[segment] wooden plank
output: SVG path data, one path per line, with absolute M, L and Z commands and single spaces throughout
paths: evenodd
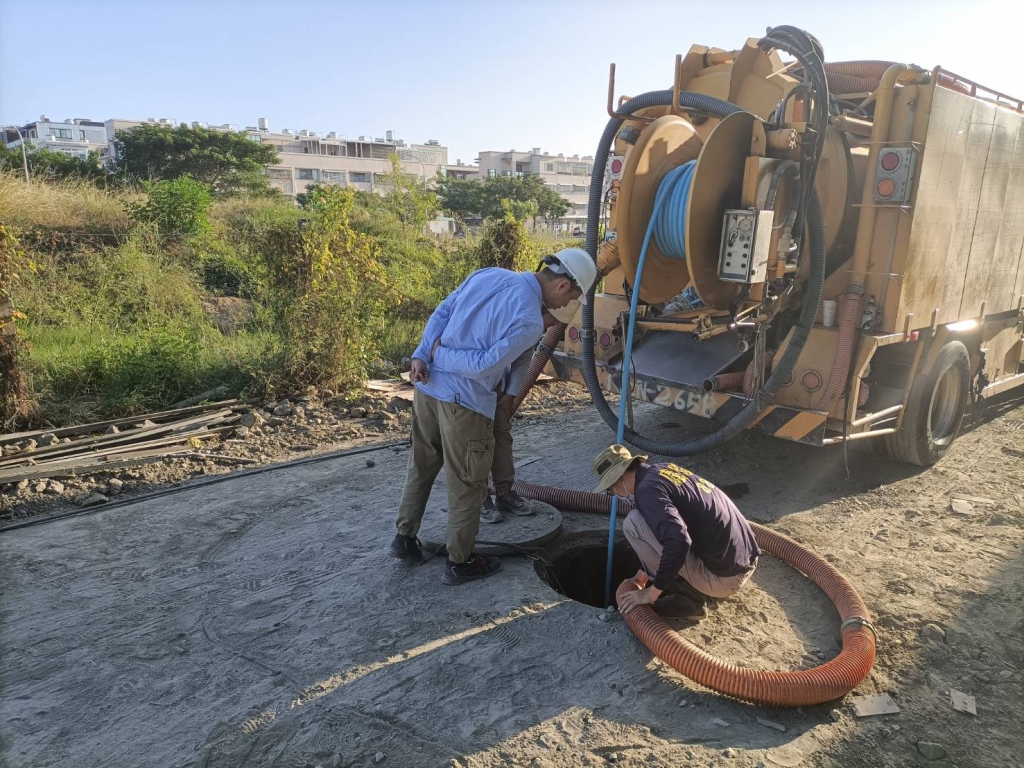
M 188 450 L 188 443 L 192 438 L 205 439 L 217 436 L 213 431 L 156 441 L 147 450 L 123 450 L 90 454 L 68 457 L 63 460 L 0 470 L 0 483 L 19 482 L 24 479 L 31 479 L 64 476 L 79 470 L 87 472 L 106 467 L 112 462 L 142 457 L 175 455 L 182 450 Z M 177 451 L 174 446 L 182 446 Z
M 87 438 L 68 444 L 59 444 L 38 449 L 30 453 L 20 454 L 0 460 L 0 468 L 21 463 L 30 458 L 38 461 L 48 459 L 55 456 L 64 456 L 86 451 L 97 446 L 107 447 L 135 442 L 141 438 L 173 432 L 179 432 L 183 429 L 202 426 L 210 426 L 222 423 L 230 417 L 233 413 L 229 408 L 215 413 L 210 413 L 175 422 L 169 422 L 151 427 L 140 428 L 109 435 Z
M 126 424 L 141 423 L 146 420 L 157 421 L 161 419 L 176 416 L 181 417 L 225 407 L 236 407 L 244 405 L 248 402 L 237 398 L 220 402 L 186 408 L 168 410 L 135 416 L 60 428 L 29 431 L 0 435 L 0 447 L 24 440 L 36 438 L 46 434 L 53 434 L 59 438 L 84 435 L 103 430 L 110 426 L 120 426 Z

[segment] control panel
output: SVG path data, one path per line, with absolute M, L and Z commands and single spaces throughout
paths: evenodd
M 725 211 L 724 218 L 718 272 L 719 278 L 726 281 L 750 284 L 764 281 L 766 275 L 774 215 L 773 211 L 752 209 L 729 209 Z

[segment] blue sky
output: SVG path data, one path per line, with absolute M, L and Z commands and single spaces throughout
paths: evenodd
M 32 121 L 44 112 L 52 118 L 165 117 L 254 126 L 258 117 L 269 117 L 273 129 L 289 128 L 382 136 L 389 128 L 410 142 L 436 138 L 450 147 L 450 162 L 471 162 L 479 150 L 542 147 L 545 151 L 591 155 L 604 125 L 608 62 L 617 62 L 620 94 L 669 87 L 673 57 L 695 43 L 734 49 L 770 25 L 794 24 L 819 37 L 829 60 L 880 58 L 946 68 L 996 89 L 1024 99 L 1024 69 L 1017 54 L 1024 13 L 1011 2 L 959 2 L 910 0 L 806 3 L 658 0 L 609 3 L 579 0 L 368 2 L 265 2 L 261 0 L 46 0 L 42 3 L 0 0 L 0 123 Z

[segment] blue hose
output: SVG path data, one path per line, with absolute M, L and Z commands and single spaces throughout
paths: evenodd
M 631 357 L 642 274 L 650 241 L 653 234 L 661 251 L 672 258 L 685 259 L 685 232 L 686 212 L 696 161 L 690 161 L 666 174 L 659 185 L 641 249 L 633 284 L 626 338 L 623 350 L 622 377 L 616 443 L 623 444 L 624 436 L 627 402 L 631 395 L 629 376 Z M 618 497 L 614 497 L 611 506 L 606 567 L 605 604 L 611 606 L 613 556 L 618 504 Z

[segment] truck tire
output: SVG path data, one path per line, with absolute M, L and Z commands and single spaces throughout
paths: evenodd
M 920 466 L 931 466 L 941 459 L 958 434 L 963 420 L 969 391 L 970 371 L 970 358 L 966 347 L 961 341 L 950 341 L 941 348 L 932 368 L 923 375 L 917 376 L 912 386 L 901 428 L 895 434 L 884 437 L 886 449 L 890 456 L 900 461 Z

